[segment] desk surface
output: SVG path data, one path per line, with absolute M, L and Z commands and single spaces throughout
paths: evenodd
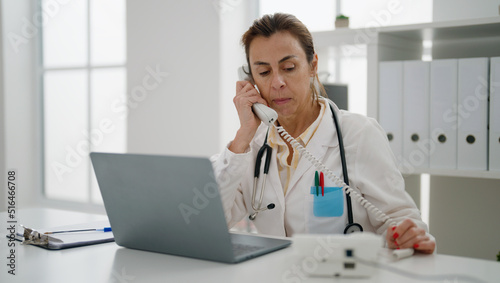
M 227 264 L 122 248 L 113 243 L 108 243 L 56 251 L 52 251 L 33 246 L 16 244 L 17 275 L 13 276 L 7 273 L 6 258 L 9 254 L 6 237 L 2 235 L 0 243 L 0 255 L 2 259 L 0 282 L 117 282 L 121 283 L 144 282 L 307 282 L 331 282 L 333 278 L 310 278 L 294 271 L 298 263 L 291 247 L 238 264 Z M 481 282 L 499 282 L 500 274 L 500 263 L 483 260 L 436 254 L 438 255 L 418 255 L 395 262 L 382 263 L 389 268 L 424 275 L 448 275 L 439 279 L 425 282 L 470 282 L 460 275 L 476 278 Z M 104 220 L 106 216 L 49 209 L 33 208 L 18 211 L 18 222 L 32 228 L 43 228 Z M 422 282 L 421 279 L 409 278 L 385 269 L 379 269 L 370 279 L 335 279 L 334 282 Z M 0 218 L 4 223 L 2 227 L 7 226 L 6 212 L 1 212 Z M 3 228 L 2 234 L 7 230 Z

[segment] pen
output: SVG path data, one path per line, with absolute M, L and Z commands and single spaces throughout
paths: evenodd
M 406 249 L 395 250 L 392 252 L 393 258 L 397 260 L 412 256 L 414 253 L 414 249 L 410 248 L 406 248 Z
M 103 227 L 105 228 L 89 229 L 69 230 L 61 231 L 45 232 L 44 234 L 51 234 L 68 233 L 77 232 L 94 231 L 108 232 L 112 231 L 111 227 Z
M 320 184 L 319 185 L 319 180 L 318 171 L 315 171 L 315 183 L 316 191 L 316 195 L 319 196 L 319 188 L 318 188 Z
M 324 196 L 324 176 L 323 172 L 320 172 L 320 184 L 322 191 L 322 196 Z

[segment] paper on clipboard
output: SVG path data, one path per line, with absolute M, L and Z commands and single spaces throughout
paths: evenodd
M 88 245 L 110 242 L 114 241 L 114 237 L 113 232 L 91 231 L 70 233 L 66 233 L 46 235 L 45 232 L 66 230 L 89 229 L 101 228 L 110 226 L 109 221 L 102 221 L 87 223 L 54 227 L 46 229 L 32 229 L 24 226 L 24 234 L 22 234 L 23 244 L 29 244 L 34 245 L 48 249 L 55 250 Z

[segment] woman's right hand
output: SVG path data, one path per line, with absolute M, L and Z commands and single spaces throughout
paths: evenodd
M 235 153 L 241 153 L 245 152 L 254 136 L 261 122 L 259 118 L 254 113 L 251 106 L 255 103 L 261 103 L 267 106 L 267 103 L 252 84 L 247 81 L 238 81 L 236 84 L 236 95 L 233 100 L 234 103 L 237 110 L 240 122 L 240 128 L 237 133 L 235 138 L 228 149 Z

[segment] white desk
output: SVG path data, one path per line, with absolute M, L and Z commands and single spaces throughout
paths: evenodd
M 291 247 L 238 264 L 227 264 L 121 248 L 114 243 L 109 243 L 63 250 L 52 251 L 29 245 L 16 245 L 17 260 L 16 277 L 7 274 L 6 257 L 9 253 L 5 236 L 6 229 L 2 228 L 0 254 L 2 264 L 0 270 L 0 282 L 30 282 L 37 283 L 48 282 L 52 283 L 63 282 L 115 282 L 119 283 L 148 282 L 272 282 L 385 282 L 422 282 L 418 280 L 406 277 L 381 269 L 372 277 L 368 279 L 314 278 L 295 276 L 291 272 L 297 261 Z M 388 263 L 390 267 L 415 273 L 428 275 L 439 274 L 463 274 L 477 278 L 487 282 L 500 282 L 500 263 L 490 261 L 443 255 L 418 255 L 396 262 Z M 80 213 L 49 209 L 27 209 L 18 211 L 18 222 L 31 228 L 42 228 L 104 220 L 106 216 Z M 429 282 L 467 282 L 462 278 L 450 277 Z M 0 218 L 3 223 L 2 227 L 6 226 L 6 212 L 1 212 Z

